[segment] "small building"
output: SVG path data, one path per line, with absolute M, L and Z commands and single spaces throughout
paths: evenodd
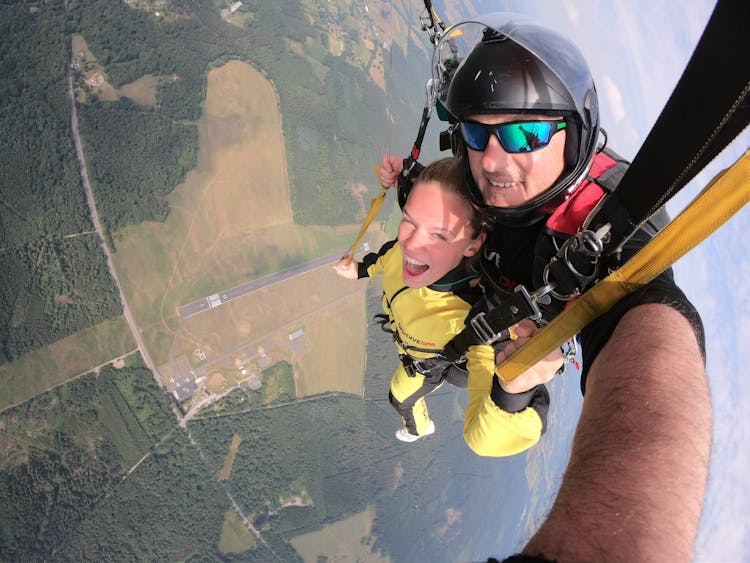
M 104 83 L 104 79 L 103 75 L 99 72 L 95 72 L 94 74 L 87 79 L 85 79 L 85 82 L 90 85 L 96 87 L 100 86 Z
M 226 20 L 240 8 L 243 2 L 237 1 L 230 5 L 230 7 L 220 10 L 220 15 L 222 19 Z
M 306 341 L 304 331 L 302 328 L 296 330 L 288 335 L 291 345 L 292 352 L 296 352 L 300 350 L 304 350 L 306 347 Z

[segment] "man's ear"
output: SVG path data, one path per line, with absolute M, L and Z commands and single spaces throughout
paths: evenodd
M 483 231 L 474 239 L 466 249 L 463 254 L 466 257 L 470 257 L 476 254 L 479 250 L 484 242 L 486 238 L 486 232 Z

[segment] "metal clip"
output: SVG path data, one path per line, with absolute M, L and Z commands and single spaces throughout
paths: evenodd
M 606 224 L 596 231 L 586 230 L 581 231 L 564 242 L 557 254 L 545 267 L 542 276 L 544 284 L 552 287 L 549 293 L 558 300 L 567 301 L 580 295 L 596 278 L 599 272 L 599 265 L 598 260 L 604 250 L 604 246 L 609 237 L 610 225 Z M 551 269 L 558 264 L 562 264 L 567 271 L 572 275 L 578 286 L 566 293 L 562 293 L 556 290 L 560 280 L 551 280 Z M 586 273 L 580 271 L 576 264 L 575 256 L 580 258 L 589 259 L 590 272 Z
M 511 299 L 500 304 L 501 309 L 491 312 L 490 316 L 495 323 L 503 325 L 500 330 L 496 330 L 487 319 L 487 315 L 483 310 L 470 319 L 469 323 L 477 337 L 485 344 L 491 344 L 503 338 L 508 338 L 510 327 L 525 319 L 538 320 L 542 319 L 542 313 L 538 303 L 543 301 L 546 295 L 552 291 L 552 286 L 547 285 L 531 293 L 522 285 L 518 285 L 515 289 L 515 296 Z M 502 312 L 501 316 L 495 316 L 495 312 Z
M 470 320 L 470 324 L 478 337 L 486 344 L 490 344 L 500 337 L 500 333 L 495 333 L 490 325 L 485 319 L 486 313 L 481 311 Z

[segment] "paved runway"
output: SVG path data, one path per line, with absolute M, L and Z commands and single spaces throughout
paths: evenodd
M 290 267 L 273 274 L 254 280 L 246 282 L 240 285 L 214 294 L 196 301 L 179 307 L 180 318 L 185 319 L 261 289 L 336 262 L 342 257 L 343 253 L 339 252 L 308 262 Z

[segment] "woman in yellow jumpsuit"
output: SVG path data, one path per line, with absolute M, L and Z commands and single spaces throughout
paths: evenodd
M 466 368 L 435 359 L 437 355 L 452 337 L 463 329 L 466 316 L 472 305 L 481 295 L 477 276 L 468 259 L 478 252 L 485 238 L 481 215 L 462 194 L 460 187 L 463 177 L 455 158 L 448 158 L 434 162 L 424 169 L 410 191 L 399 227 L 397 240 L 389 241 L 376 253 L 367 254 L 361 262 L 349 262 L 345 257 L 334 268 L 339 275 L 353 279 L 383 274 L 383 309 L 387 313 L 397 349 L 402 362 L 392 377 L 389 396 L 391 403 L 403 418 L 404 426 L 395 433 L 399 441 L 412 442 L 435 431 L 424 397 L 446 381 L 465 386 Z M 488 346 L 475 346 L 467 354 L 472 373 L 468 376 L 469 402 L 468 420 L 479 426 L 471 434 L 481 442 L 493 442 L 483 455 L 510 455 L 526 449 L 538 441 L 543 429 L 548 401 L 546 390 L 515 403 L 513 410 L 505 411 L 491 395 L 494 372 L 494 350 Z M 489 420 L 490 428 L 483 428 Z

